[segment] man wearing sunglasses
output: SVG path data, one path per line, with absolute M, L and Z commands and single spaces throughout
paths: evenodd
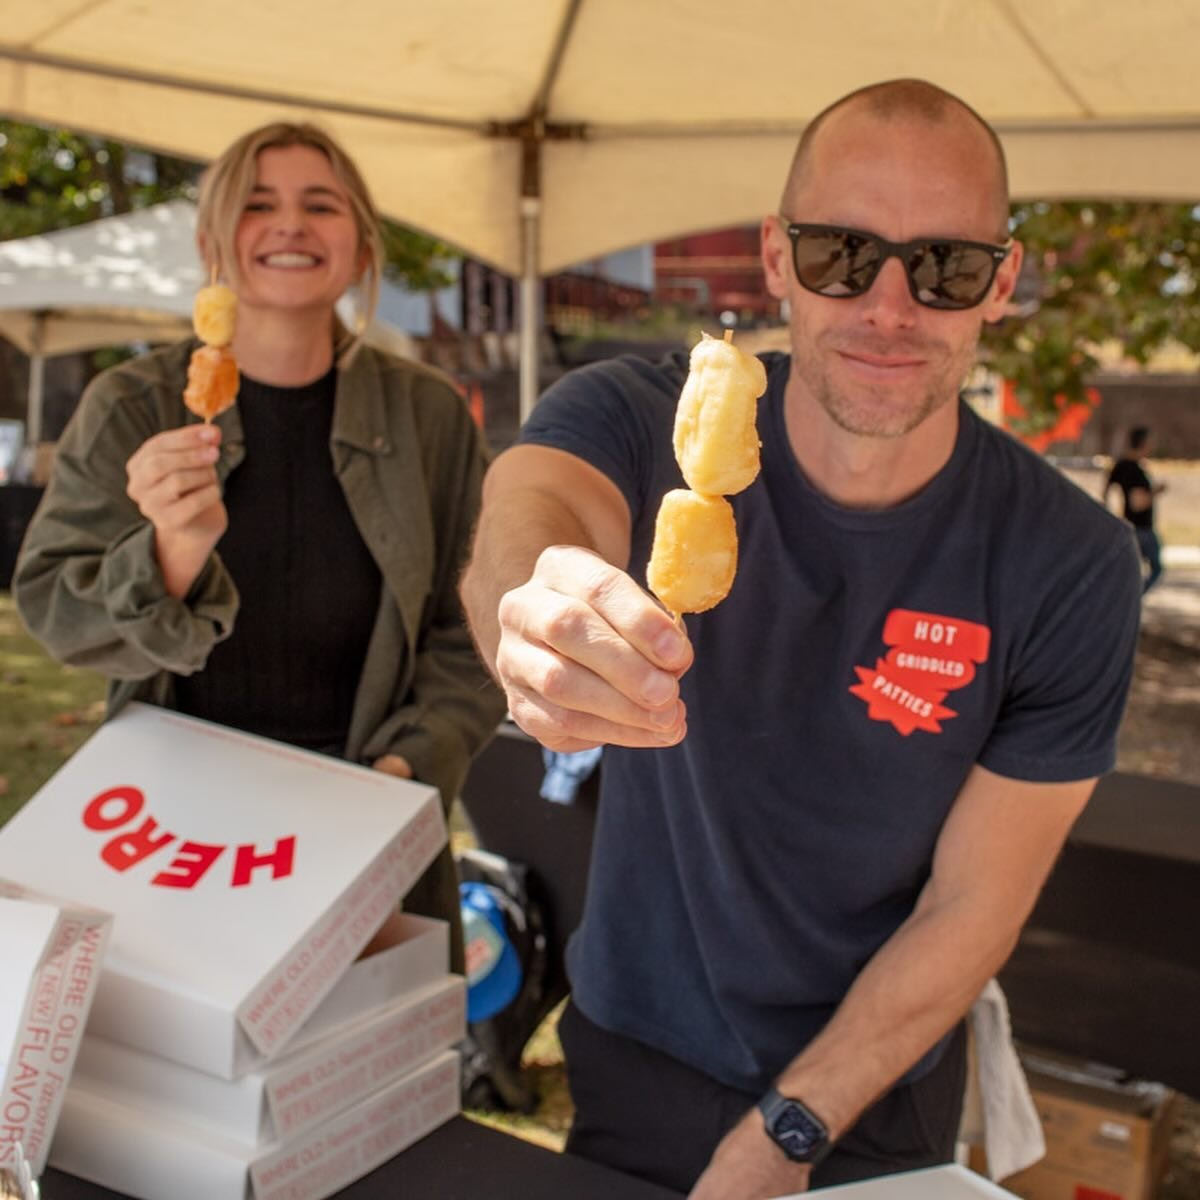
M 1069 829 L 1113 755 L 1138 626 L 1139 567 L 1129 531 L 1030 452 L 977 418 L 958 397 L 984 322 L 1002 318 L 1020 270 L 1021 248 L 1008 239 L 1006 169 L 995 133 L 962 101 L 927 83 L 903 79 L 854 92 L 809 123 L 777 210 L 762 223 L 766 286 L 788 305 L 791 355 L 763 355 L 769 382 L 758 411 L 762 474 L 733 501 L 740 539 L 738 576 L 727 600 L 678 629 L 642 588 L 660 495 L 680 483 L 670 432 L 687 361 L 614 360 L 571 374 L 544 397 L 515 446 L 494 463 L 463 595 L 477 640 L 523 729 L 558 751 L 607 744 L 586 913 L 568 951 L 574 996 L 560 1027 L 577 1117 L 567 1148 L 707 1200 L 774 1196 L 946 1161 L 953 1153 L 965 1075 L 964 1013 L 1010 952 Z

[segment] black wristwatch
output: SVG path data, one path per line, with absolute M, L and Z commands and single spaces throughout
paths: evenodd
M 832 1149 L 828 1130 L 823 1121 L 799 1100 L 782 1096 L 772 1087 L 757 1104 L 764 1119 L 766 1132 L 790 1160 L 815 1166 L 827 1156 Z

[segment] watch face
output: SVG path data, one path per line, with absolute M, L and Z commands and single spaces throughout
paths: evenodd
M 790 1158 L 807 1161 L 812 1152 L 825 1142 L 825 1131 L 800 1106 L 790 1103 L 779 1112 L 772 1125 L 773 1138 Z

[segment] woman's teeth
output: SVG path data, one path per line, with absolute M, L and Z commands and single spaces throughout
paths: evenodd
M 262 260 L 264 264 L 271 267 L 298 268 L 315 266 L 318 260 L 314 257 L 306 254 L 289 252 L 287 253 L 278 253 L 265 256 Z

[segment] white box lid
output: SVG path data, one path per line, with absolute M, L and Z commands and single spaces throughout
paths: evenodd
M 100 729 L 0 831 L 0 875 L 112 912 L 116 920 L 92 1016 L 92 1031 L 227 1078 L 248 1062 L 247 1037 L 260 1054 L 277 1054 L 331 988 L 445 842 L 445 826 L 436 789 L 145 705 L 133 704 Z

